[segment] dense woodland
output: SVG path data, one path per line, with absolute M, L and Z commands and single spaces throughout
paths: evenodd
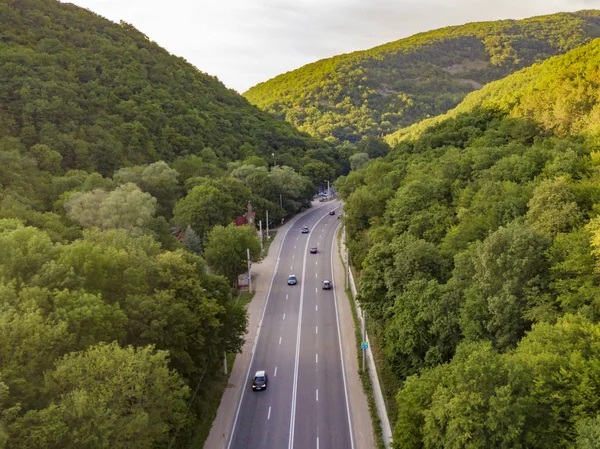
M 199 447 L 212 420 L 221 385 L 212 373 L 222 369 L 223 354 L 239 351 L 246 328 L 246 313 L 231 285 L 245 269 L 246 248 L 250 248 L 253 260 L 260 258 L 260 245 L 254 228 L 232 226 L 233 219 L 245 212 L 249 200 L 263 223 L 268 209 L 272 225 L 308 206 L 318 186 L 349 169 L 349 161 L 337 149 L 295 130 L 292 126 L 261 111 L 213 78 L 171 55 L 128 24 L 114 24 L 86 10 L 51 0 L 0 1 L 0 314 L 0 448 L 118 448 Z
M 388 407 L 395 424 L 394 446 L 404 449 L 473 448 L 597 448 L 600 444 L 600 300 L 600 153 L 598 149 L 600 40 L 523 70 L 469 95 L 459 107 L 437 120 L 423 122 L 382 142 L 376 137 L 450 109 L 476 87 L 600 37 L 600 12 L 592 11 L 448 28 L 307 66 L 251 89 L 247 98 L 311 134 L 349 143 L 335 148 L 262 111 L 212 77 L 169 54 L 127 23 L 114 24 L 84 9 L 50 0 L 0 0 L 0 401 L 0 449 L 182 448 L 201 445 L 197 431 L 211 422 L 210 394 L 224 354 L 239 351 L 246 326 L 245 309 L 232 298 L 232 285 L 243 266 L 246 247 L 258 259 L 260 246 L 254 229 L 230 224 L 252 202 L 260 220 L 268 209 L 274 223 L 306 207 L 318 186 L 341 175 L 335 186 L 345 199 L 345 219 L 352 259 L 360 275 L 360 296 L 382 361 L 386 392 L 394 388 Z
M 246 98 L 263 109 L 285 119 L 301 130 L 333 142 L 357 142 L 364 136 L 383 136 L 424 119 L 441 114 L 453 108 L 470 92 L 493 80 L 500 79 L 517 70 L 555 55 L 564 53 L 600 36 L 600 11 L 582 11 L 575 13 L 564 13 L 516 21 L 512 20 L 476 23 L 434 30 L 367 50 L 338 56 L 312 63 L 259 84 L 243 94 Z
M 370 316 L 371 332 L 378 344 L 394 426 L 394 447 L 399 449 L 476 448 L 595 448 L 600 446 L 600 215 L 600 155 L 597 134 L 599 42 L 595 42 L 491 84 L 466 99 L 457 110 L 396 145 L 386 157 L 369 161 L 336 182 L 336 187 L 344 197 L 350 252 L 360 275 L 359 300 Z
M 182 59 L 171 55 L 127 23 L 115 24 L 87 10 L 52 0 L 3 0 L 0 4 L 2 27 L 0 31 L 0 134 L 16 138 L 28 148 L 37 144 L 46 145 L 61 155 L 60 168 L 96 171 L 106 176 L 122 166 L 145 164 L 163 160 L 169 162 L 188 155 L 201 156 L 203 150 L 215 155 L 215 160 L 204 160 L 209 164 L 217 161 L 223 168 L 230 162 L 257 156 L 272 164 L 274 152 L 277 164 L 290 166 L 296 169 L 312 164 L 307 173 L 320 169 L 320 162 L 336 167 L 336 156 L 332 149 L 259 110 L 215 78 L 199 71 Z

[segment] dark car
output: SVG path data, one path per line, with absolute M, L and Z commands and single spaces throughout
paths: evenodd
M 252 380 L 252 389 L 255 391 L 259 390 L 263 390 L 267 388 L 268 381 L 268 377 L 265 371 L 263 370 L 259 370 L 261 371 L 256 371 L 256 372 Z
M 335 210 L 334 212 L 333 210 L 329 212 L 329 215 L 335 215 Z
M 324 280 L 322 284 L 322 289 L 325 290 L 330 290 L 332 287 L 332 285 L 330 281 L 328 280 Z
M 310 248 L 310 253 L 312 254 L 316 254 L 318 253 L 318 249 L 317 247 L 314 247 Z
M 309 229 L 308 226 L 303 226 L 302 231 L 300 231 L 304 234 L 305 233 L 309 233 Z
M 296 285 L 297 283 L 297 279 L 295 275 L 289 275 L 288 279 L 287 281 L 288 285 Z

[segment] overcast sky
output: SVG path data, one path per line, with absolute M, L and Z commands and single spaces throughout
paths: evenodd
M 574 11 L 582 9 L 600 9 L 600 0 L 166 0 L 70 0 L 75 4 L 89 9 L 115 22 L 122 20 L 130 23 L 170 52 L 183 57 L 202 71 L 216 76 L 227 86 L 241 93 L 255 84 L 314 61 L 339 54 L 369 48 L 415 34 L 449 25 L 459 25 L 467 22 L 506 19 L 516 19 L 564 11 Z

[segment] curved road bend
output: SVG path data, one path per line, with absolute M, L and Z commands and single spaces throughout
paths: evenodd
M 278 262 L 264 312 L 260 333 L 256 341 L 247 379 L 236 414 L 228 449 L 294 449 L 327 448 L 354 449 L 347 398 L 345 374 L 343 370 L 336 301 L 333 290 L 322 290 L 322 280 L 332 280 L 332 245 L 339 222 L 337 216 L 341 203 L 334 202 L 309 212 L 290 227 L 281 245 Z M 254 371 L 265 369 L 270 378 L 267 391 L 253 392 L 250 385 Z M 298 277 L 298 285 L 287 286 L 287 278 L 291 273 Z M 301 234 L 304 224 L 310 228 L 310 234 Z M 309 248 L 318 246 L 318 254 L 309 254 Z M 327 214 L 335 208 L 336 216 Z

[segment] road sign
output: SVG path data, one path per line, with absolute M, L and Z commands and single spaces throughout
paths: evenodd
M 364 350 L 368 349 L 368 342 L 364 341 L 363 343 L 362 341 L 361 348 Z

